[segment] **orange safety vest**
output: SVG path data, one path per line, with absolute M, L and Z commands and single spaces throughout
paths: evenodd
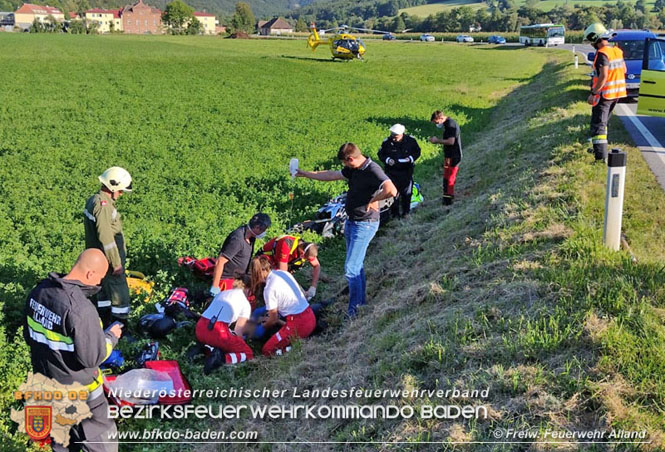
M 622 98 L 627 96 L 626 88 L 625 75 L 627 71 L 622 50 L 618 47 L 606 46 L 598 50 L 594 59 L 594 68 L 598 54 L 602 53 L 607 56 L 609 61 L 608 72 L 608 77 L 604 84 L 600 89 L 598 94 L 594 95 L 594 106 L 598 104 L 601 94 L 603 98 L 610 100 Z M 592 90 L 597 84 L 598 75 L 594 70 Z

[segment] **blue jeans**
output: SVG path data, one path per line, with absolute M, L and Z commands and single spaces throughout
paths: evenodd
M 364 260 L 369 244 L 379 228 L 379 221 L 358 221 L 347 220 L 345 224 L 346 255 L 345 266 L 345 276 L 348 282 L 349 288 L 349 297 L 348 316 L 355 317 L 357 306 L 366 304 L 366 282 L 364 268 Z

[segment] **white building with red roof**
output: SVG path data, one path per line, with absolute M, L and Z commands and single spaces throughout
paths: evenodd
M 114 31 L 123 31 L 123 22 L 121 16 L 122 9 L 107 10 L 94 8 L 86 11 L 85 14 L 85 19 L 88 24 L 96 24 L 99 33 L 108 33 Z
M 219 23 L 214 14 L 203 12 L 194 12 L 193 14 L 196 19 L 202 24 L 203 28 L 203 33 L 212 35 L 216 34 L 216 27 Z
M 35 20 L 42 22 L 47 22 L 47 17 L 52 16 L 56 21 L 60 22 L 64 21 L 65 17 L 63 12 L 57 8 L 46 5 L 46 6 L 24 3 L 14 14 L 16 26 L 26 29 L 30 27 Z

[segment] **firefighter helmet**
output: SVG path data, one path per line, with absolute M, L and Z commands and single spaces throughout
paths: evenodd
M 600 23 L 593 23 L 585 29 L 583 36 L 585 40 L 590 42 L 593 44 L 603 39 L 609 39 L 609 33 L 607 29 Z
M 128 171 L 120 167 L 112 167 L 103 172 L 99 177 L 100 182 L 108 189 L 112 192 L 123 191 L 128 192 L 132 192 L 132 178 Z

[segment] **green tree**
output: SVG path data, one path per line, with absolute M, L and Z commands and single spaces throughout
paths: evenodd
M 309 31 L 309 28 L 305 20 L 301 17 L 299 17 L 296 23 L 295 27 L 295 31 L 298 32 L 305 32 Z
M 170 29 L 172 34 L 184 34 L 186 30 L 187 24 L 191 22 L 194 18 L 193 14 L 194 10 L 181 0 L 175 0 L 168 4 L 167 4 L 162 18 L 164 22 Z
M 196 18 L 194 16 L 191 21 L 189 23 L 186 30 L 186 34 L 189 35 L 196 35 L 203 34 L 204 30 L 203 24 Z
M 231 21 L 231 26 L 234 32 L 241 31 L 248 33 L 252 33 L 255 28 L 255 17 L 253 13 L 249 4 L 242 2 L 238 2 L 235 6 L 235 13 Z
M 76 8 L 75 10 L 79 15 L 82 18 L 86 17 L 85 16 L 85 11 L 92 9 L 88 0 L 77 0 L 75 4 L 76 4 Z
M 665 10 L 665 0 L 656 0 L 654 7 L 658 12 Z
M 636 4 L 635 5 L 635 9 L 642 12 L 642 13 L 646 13 L 648 10 L 646 4 L 647 3 L 643 0 L 637 0 Z
M 86 34 L 86 27 L 83 21 L 79 20 L 72 20 L 70 23 L 69 30 L 68 28 L 69 33 L 74 34 Z
M 46 32 L 46 28 L 42 22 L 35 18 L 29 30 L 31 34 L 32 33 L 42 33 Z
M 402 17 L 400 16 L 396 16 L 393 20 L 391 25 L 392 31 L 397 32 L 402 32 L 406 27 L 405 23 Z

